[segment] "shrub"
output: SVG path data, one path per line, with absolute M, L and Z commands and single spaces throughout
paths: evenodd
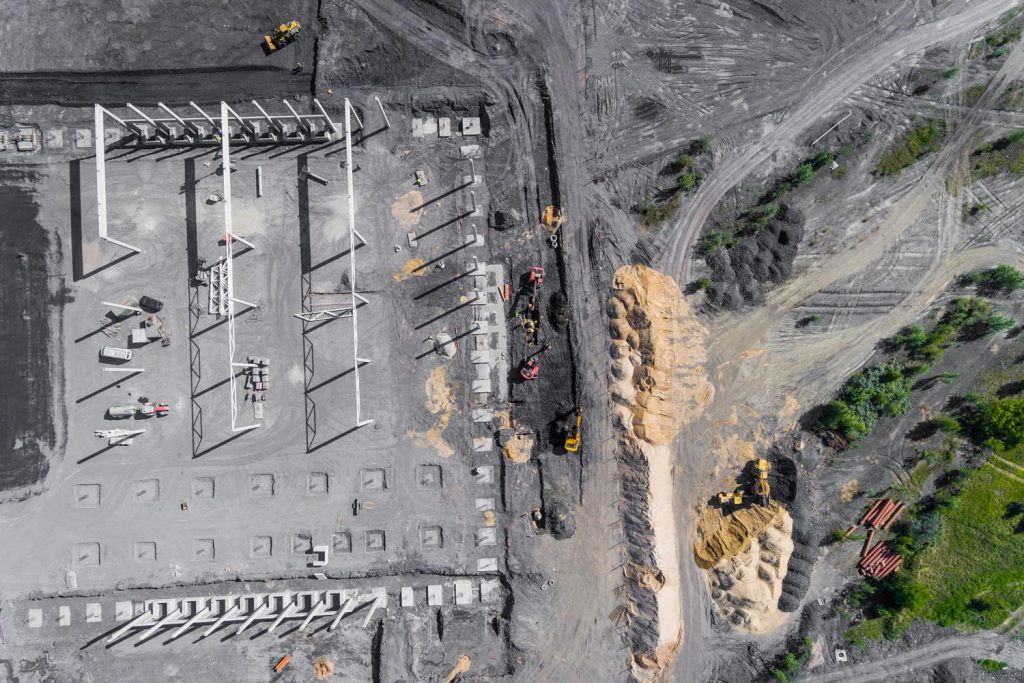
M 919 159 L 929 153 L 937 151 L 947 132 L 945 122 L 929 119 L 918 123 L 899 140 L 895 143 L 894 147 L 883 155 L 873 173 L 879 176 L 897 175 L 904 169 L 915 163 Z
M 801 184 L 810 180 L 814 177 L 815 169 L 813 164 L 805 162 L 797 167 L 792 177 L 792 181 L 796 184 Z
M 948 69 L 941 74 L 944 79 L 950 79 L 956 76 L 959 72 L 959 67 L 953 66 Z
M 939 415 L 932 419 L 931 423 L 940 431 L 947 434 L 958 434 L 961 430 L 961 425 L 959 421 L 954 418 L 944 415 Z
M 1008 665 L 1001 661 L 985 658 L 977 660 L 980 667 L 988 672 L 995 673 L 1006 669 Z
M 693 286 L 696 291 L 700 291 L 705 289 L 712 284 L 712 280 L 707 277 L 701 277 L 694 281 Z
M 1008 330 L 1012 328 L 1016 325 L 1016 321 L 1008 316 L 993 312 L 986 317 L 982 324 L 982 329 L 984 334 L 993 334 L 997 332 Z
M 984 401 L 966 413 L 962 420 L 974 440 L 998 452 L 1024 442 L 1024 398 L 997 398 Z
M 972 273 L 969 277 L 980 290 L 991 293 L 998 292 L 1011 292 L 1024 287 L 1024 275 L 1014 267 L 1004 264 L 985 270 Z
M 677 177 L 677 185 L 680 190 L 684 192 L 689 192 L 698 186 L 701 180 L 701 176 L 691 171 L 685 171 Z
M 678 168 L 683 169 L 691 168 L 693 164 L 693 158 L 689 155 L 684 153 L 679 155 L 676 159 L 675 163 Z
M 780 683 L 789 683 L 789 678 L 786 673 L 779 669 L 775 668 L 776 669 L 772 669 L 772 673 L 776 680 Z
M 840 435 L 849 441 L 855 441 L 867 435 L 873 426 L 873 421 L 870 425 L 862 417 L 858 415 L 844 402 L 840 400 L 834 400 L 826 405 L 815 426 L 818 432 L 830 431 Z
M 698 250 L 703 256 L 713 252 L 723 245 L 724 241 L 724 236 L 721 232 L 715 231 L 711 231 L 702 237 L 698 245 Z

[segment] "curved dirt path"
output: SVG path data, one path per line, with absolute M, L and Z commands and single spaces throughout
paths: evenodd
M 779 125 L 760 140 L 733 156 L 723 159 L 700 187 L 674 227 L 672 237 L 666 251 L 665 271 L 676 277 L 679 282 L 688 282 L 690 269 L 687 257 L 709 215 L 722 197 L 774 154 L 795 141 L 798 135 L 817 122 L 854 90 L 873 76 L 907 56 L 971 30 L 998 17 L 1019 3 L 1006 0 L 990 0 L 982 3 L 973 3 L 957 15 L 919 26 L 903 36 L 891 36 L 879 45 L 865 45 L 852 60 L 834 71 L 818 70 L 820 84 L 807 86 L 813 93 Z
M 967 657 L 975 659 L 990 658 L 1005 662 L 1013 668 L 1024 668 L 1024 643 L 1009 641 L 993 633 L 986 633 L 948 637 L 904 653 L 874 661 L 839 668 L 829 673 L 801 677 L 801 681 L 812 683 L 828 683 L 844 681 L 856 681 L 866 683 L 872 681 L 893 680 L 900 676 L 909 676 L 922 669 L 954 658 Z

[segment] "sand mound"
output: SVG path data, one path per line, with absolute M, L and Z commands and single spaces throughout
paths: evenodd
M 695 418 L 714 397 L 714 391 L 704 374 L 706 329 L 691 311 L 674 279 L 644 266 L 625 266 L 616 271 L 614 282 L 615 293 L 608 302 L 609 327 L 612 338 L 613 374 L 619 381 L 613 390 L 614 400 L 629 408 L 631 420 L 621 420 L 635 436 L 654 445 L 668 445 L 683 425 Z
M 768 507 L 753 505 L 735 511 L 725 516 L 720 508 L 708 508 L 698 521 L 697 532 L 698 538 L 694 548 L 696 562 L 701 568 L 708 569 L 721 561 L 730 559 L 746 551 L 750 543 L 764 532 L 768 526 L 774 524 L 777 517 L 781 514 L 789 515 L 773 500 Z
M 425 448 L 434 448 L 443 457 L 449 457 L 454 454 L 454 449 L 444 438 L 443 434 L 450 421 L 453 410 L 451 396 L 451 391 L 446 380 L 446 371 L 444 366 L 438 366 L 428 375 L 425 385 L 426 399 L 425 406 L 429 412 L 437 416 L 436 423 L 424 432 L 409 430 L 406 435 L 419 446 Z
M 757 536 L 749 540 L 747 547 L 730 558 L 719 561 L 711 571 L 711 595 L 720 613 L 734 626 L 757 633 L 770 631 L 778 627 L 788 616 L 777 608 L 788 563 L 794 547 L 792 539 L 792 521 L 787 511 L 779 509 L 769 525 Z
M 613 418 L 622 435 L 617 450 L 628 561 L 624 568 L 625 604 L 612 618 L 627 624 L 631 671 L 636 680 L 653 680 L 673 658 L 682 636 L 682 625 L 676 527 L 673 506 L 672 466 L 673 455 L 669 446 L 682 426 L 695 418 L 713 398 L 715 391 L 704 375 L 706 328 L 697 320 L 672 278 L 643 266 L 624 266 L 616 272 L 613 283 L 614 291 L 607 305 L 611 338 Z
M 422 211 L 413 211 L 414 208 L 423 205 L 423 198 L 421 193 L 415 189 L 400 195 L 391 206 L 391 213 L 393 218 L 403 227 L 408 227 L 419 223 Z
M 517 463 L 525 463 L 529 461 L 533 450 L 534 440 L 532 436 L 528 434 L 517 434 L 510 438 L 502 449 L 505 456 L 511 461 Z

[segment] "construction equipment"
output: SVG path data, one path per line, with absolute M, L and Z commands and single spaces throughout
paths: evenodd
M 541 349 L 530 357 L 526 359 L 520 371 L 520 375 L 524 380 L 529 381 L 536 379 L 539 374 L 540 368 L 536 358 L 545 353 L 550 349 L 549 345 L 544 345 Z
M 528 309 L 532 311 L 536 306 L 537 297 L 540 287 L 543 283 L 544 279 L 544 268 L 540 266 L 533 266 L 530 270 L 528 281 L 530 289 L 530 294 L 528 304 Z
M 727 505 L 738 506 L 742 505 L 744 497 L 741 489 L 737 489 L 731 493 L 727 492 L 718 492 L 717 497 L 719 504 L 723 506 Z
M 576 416 L 574 428 L 566 437 L 564 444 L 564 447 L 567 452 L 577 452 L 579 449 L 581 441 L 581 432 L 582 408 L 578 408 L 576 412 Z
M 281 48 L 294 41 L 301 29 L 300 23 L 294 20 L 289 22 L 280 24 L 268 35 L 264 35 L 264 42 L 269 52 L 273 52 Z
M 118 403 L 107 409 L 107 416 L 112 419 L 122 419 L 136 417 L 150 417 L 155 416 L 160 417 L 169 414 L 169 405 L 165 403 L 154 403 L 146 401 L 140 404 L 125 402 Z
M 542 223 L 549 232 L 553 234 L 561 227 L 565 220 L 565 214 L 564 209 L 557 209 L 552 205 L 548 205 L 543 211 L 541 217 Z
M 757 498 L 760 505 L 767 506 L 770 501 L 770 486 L 768 480 L 768 473 L 770 469 L 770 464 L 765 458 L 760 458 L 755 461 L 755 469 L 757 473 L 757 477 L 754 483 L 754 493 Z

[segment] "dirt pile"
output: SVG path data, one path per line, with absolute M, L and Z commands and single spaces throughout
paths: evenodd
M 787 512 L 780 509 L 771 522 L 757 537 L 750 540 L 748 547 L 730 558 L 719 561 L 711 571 L 711 595 L 720 613 L 733 625 L 755 633 L 771 631 L 783 622 L 787 616 L 777 608 L 788 563 L 793 550 L 792 531 L 792 521 Z
M 611 393 L 621 409 L 617 413 L 622 426 L 633 436 L 656 446 L 668 445 L 683 425 L 695 418 L 714 397 L 714 390 L 704 374 L 706 329 L 691 311 L 673 278 L 643 266 L 625 266 L 616 272 L 613 282 L 616 291 L 608 303 L 609 327 L 612 338 L 613 375 L 617 381 Z
M 694 546 L 695 560 L 700 568 L 709 569 L 724 560 L 728 560 L 746 551 L 752 541 L 763 533 L 782 514 L 787 514 L 777 503 L 771 501 L 767 507 L 755 505 L 737 510 L 725 516 L 720 508 L 708 508 L 698 521 L 697 531 L 698 539 Z
M 413 430 L 407 431 L 407 436 L 422 448 L 433 448 L 443 457 L 450 457 L 454 452 L 454 448 L 444 439 L 444 433 L 451 419 L 453 408 L 451 396 L 451 390 L 446 379 L 446 370 L 444 366 L 438 366 L 428 375 L 425 385 L 426 400 L 425 407 L 436 419 L 435 423 L 425 431 L 421 432 Z
M 622 266 L 613 279 L 614 292 L 607 305 L 611 338 L 613 415 L 621 434 L 617 450 L 626 548 L 624 614 L 628 614 L 628 632 L 631 671 L 636 680 L 654 679 L 672 659 L 682 636 L 680 585 L 676 540 L 678 536 L 673 509 L 672 454 L 669 445 L 683 425 L 697 417 L 715 394 L 704 374 L 704 343 L 707 331 L 688 307 L 674 279 L 643 266 Z

